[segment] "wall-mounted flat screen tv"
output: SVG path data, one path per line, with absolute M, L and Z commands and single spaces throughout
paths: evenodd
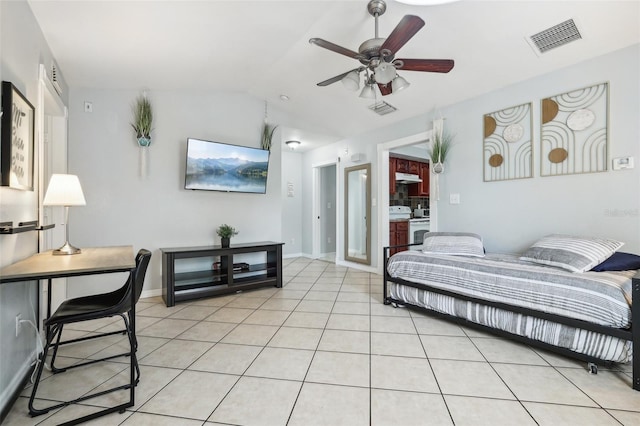
M 269 158 L 270 151 L 266 150 L 197 139 L 188 138 L 187 145 L 185 183 L 185 189 L 251 193 L 265 194 L 266 190 Z

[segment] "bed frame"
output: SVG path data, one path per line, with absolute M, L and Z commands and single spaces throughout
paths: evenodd
M 449 296 L 461 300 L 472 302 L 554 322 L 627 340 L 632 342 L 633 357 L 632 362 L 633 373 L 632 384 L 633 389 L 640 391 L 640 327 L 632 327 L 628 329 L 622 329 L 609 327 L 591 323 L 585 321 L 504 303 L 485 300 L 437 288 L 423 284 L 392 277 L 388 273 L 389 254 L 391 249 L 406 248 L 415 244 L 407 244 L 387 247 L 383 247 L 384 261 L 383 300 L 385 305 L 401 305 L 417 309 L 430 315 L 458 323 L 468 327 L 477 329 L 521 342 L 566 356 L 586 361 L 590 372 L 597 373 L 597 363 L 607 365 L 611 364 L 610 360 L 606 361 L 543 342 L 472 322 L 466 319 L 434 311 L 399 300 L 391 298 L 388 294 L 387 283 L 391 282 Z M 632 280 L 632 319 L 640 318 L 640 269 Z

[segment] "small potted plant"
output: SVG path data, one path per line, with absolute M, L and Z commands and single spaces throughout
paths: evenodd
M 221 246 L 224 248 L 228 248 L 230 243 L 230 238 L 238 234 L 234 227 L 226 224 L 223 224 L 218 227 L 216 231 L 217 235 L 221 238 Z
M 153 116 L 152 109 L 150 102 L 146 96 L 142 95 L 137 98 L 136 102 L 133 108 L 134 116 L 134 121 L 130 124 L 135 131 L 138 144 L 142 147 L 146 147 L 150 145 L 151 141 L 150 133 L 152 129 Z

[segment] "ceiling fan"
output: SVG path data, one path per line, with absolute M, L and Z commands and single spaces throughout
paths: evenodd
M 420 17 L 412 15 L 405 15 L 387 38 L 380 38 L 378 34 L 378 19 L 386 10 L 386 4 L 384 0 L 370 0 L 367 7 L 368 13 L 375 17 L 375 37 L 362 43 L 357 52 L 335 44 L 320 38 L 312 38 L 308 41 L 313 44 L 360 61 L 361 66 L 316 84 L 320 86 L 327 86 L 341 80 L 346 87 L 354 91 L 359 89 L 360 73 L 364 72 L 365 85 L 359 97 L 375 98 L 375 84 L 383 96 L 399 91 L 409 86 L 408 82 L 397 74 L 396 70 L 447 73 L 454 67 L 454 61 L 449 59 L 395 59 L 395 55 L 399 49 L 407 43 L 425 24 Z

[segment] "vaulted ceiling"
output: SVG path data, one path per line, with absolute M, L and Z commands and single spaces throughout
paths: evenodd
M 333 1 L 322 0 L 254 1 L 178 0 L 170 1 L 28 0 L 69 87 L 165 90 L 178 89 L 215 90 L 248 93 L 301 120 L 309 134 L 326 141 L 336 140 L 387 125 L 545 73 L 640 42 L 640 1 L 486 1 L 466 0 L 438 6 L 410 6 L 388 0 L 386 13 L 379 18 L 380 37 L 386 37 L 406 14 L 419 15 L 427 24 L 398 52 L 397 57 L 455 59 L 455 68 L 447 74 L 406 71 L 400 74 L 412 84 L 406 90 L 384 97 L 398 111 L 381 117 L 368 108 L 373 102 L 345 89 L 340 82 L 320 88 L 317 83 L 357 67 L 359 63 L 353 59 L 310 44 L 309 38 L 318 37 L 356 51 L 362 42 L 374 36 L 374 18 L 367 12 L 367 0 Z M 568 19 L 574 19 L 583 38 L 541 55 L 536 53 L 527 40 L 532 35 Z M 290 98 L 286 103 L 279 98 L 282 93 Z

